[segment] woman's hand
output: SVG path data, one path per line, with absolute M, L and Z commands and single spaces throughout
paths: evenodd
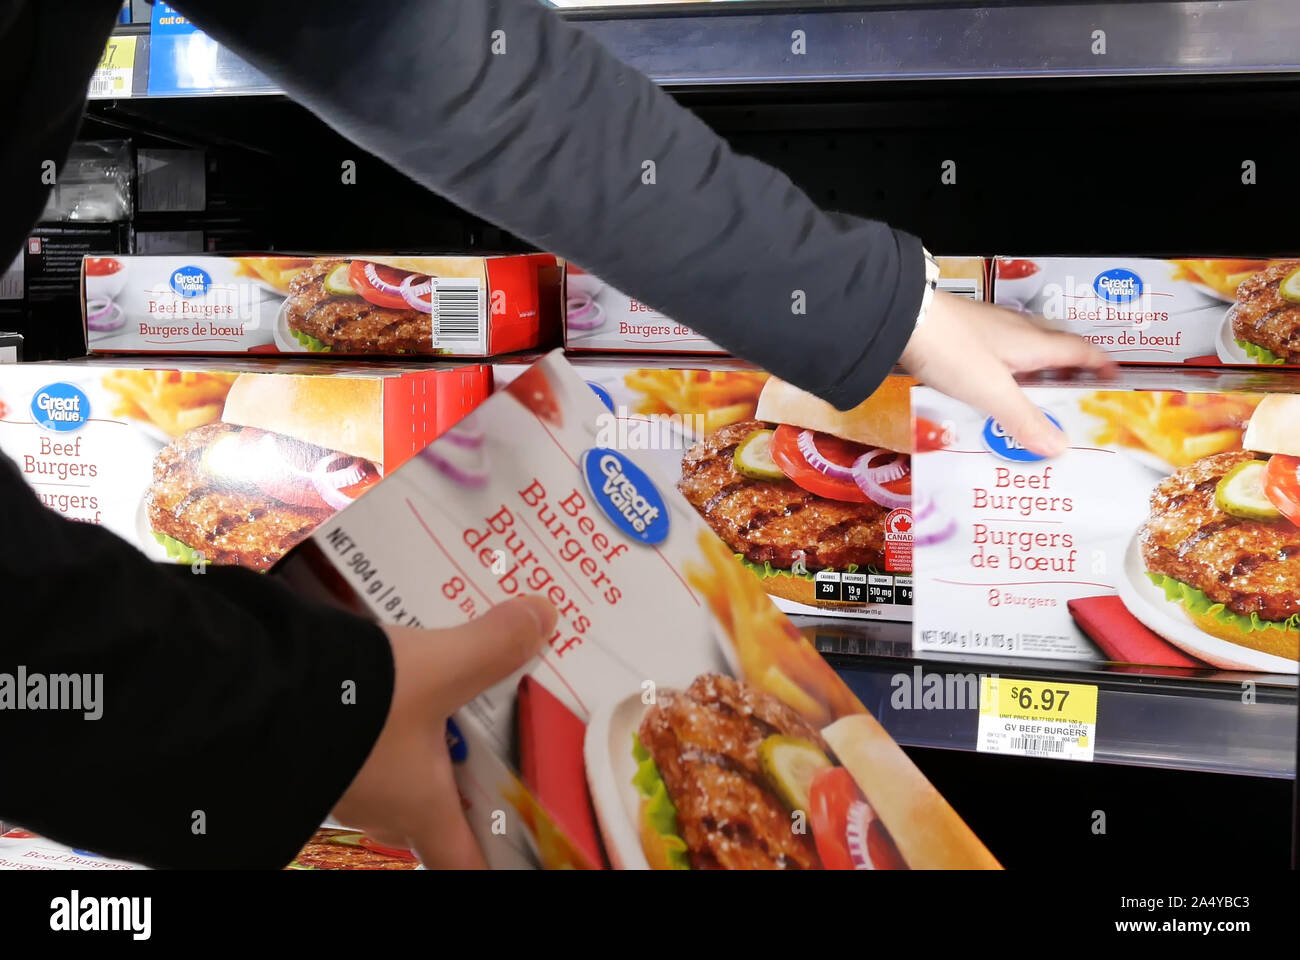
M 542 597 L 529 597 L 502 604 L 463 626 L 439 630 L 387 627 L 395 666 L 394 690 L 387 720 L 367 760 L 335 808 L 334 817 L 347 826 L 363 831 L 383 845 L 413 849 L 428 869 L 482 869 L 486 864 L 461 808 L 445 737 L 447 718 L 476 695 L 529 663 L 552 634 L 557 617 L 554 607 Z
M 1087 368 L 1110 376 L 1115 365 L 1100 348 L 1074 335 L 1041 329 L 1020 313 L 937 290 L 926 314 L 914 332 L 900 360 L 902 367 L 922 382 L 995 417 L 1005 429 L 1027 448 L 1045 456 L 1055 456 L 1067 450 L 1068 440 L 1027 397 L 1014 379 L 1014 374 L 1046 369 Z

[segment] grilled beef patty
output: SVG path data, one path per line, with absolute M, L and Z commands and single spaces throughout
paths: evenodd
M 1258 458 L 1249 451 L 1235 451 L 1203 458 L 1162 481 L 1151 496 L 1151 515 L 1140 533 L 1141 554 L 1150 571 L 1174 578 L 1204 592 L 1212 600 L 1241 615 L 1258 614 L 1263 620 L 1284 620 L 1300 611 L 1300 529 L 1286 520 L 1262 522 L 1237 519 L 1219 509 L 1214 500 L 1218 481 L 1237 465 Z
M 1239 284 L 1232 326 L 1234 338 L 1264 347 L 1288 363 L 1300 363 L 1300 304 L 1283 298 L 1279 290 L 1282 279 L 1300 267 L 1300 260 L 1277 262 Z
M 188 431 L 161 451 L 154 461 L 153 482 L 145 502 L 151 528 L 203 553 L 209 562 L 266 570 L 331 514 L 328 510 L 284 504 L 255 488 L 233 485 L 210 474 L 202 462 L 203 452 L 224 434 L 250 431 L 260 435 L 265 432 L 218 422 Z
M 806 567 L 811 571 L 828 568 L 844 570 L 849 564 L 882 567 L 884 562 L 884 519 L 889 511 L 874 503 L 851 503 L 826 499 L 805 491 L 790 481 L 767 481 L 748 478 L 736 471 L 733 460 L 735 449 L 752 431 L 769 428 L 764 422 L 749 420 L 727 425 L 686 451 L 678 488 L 728 546 L 757 565 L 768 561 L 777 569 L 790 569 L 802 551 Z
M 779 734 L 804 738 L 830 753 L 820 735 L 789 707 L 772 696 L 726 676 L 707 673 L 697 678 L 684 693 L 659 691 L 656 704 L 646 713 L 639 730 L 640 741 L 652 756 L 677 812 L 679 828 L 694 869 L 815 869 L 820 866 L 810 834 L 793 831 L 791 814 L 763 778 L 757 748 L 768 735 Z
M 337 266 L 349 262 L 344 260 L 327 260 L 318 262 L 296 275 L 290 284 L 287 318 L 289 329 L 311 335 L 338 352 L 359 353 L 394 353 L 398 352 L 431 354 L 433 350 L 432 316 L 412 309 L 393 309 L 376 306 L 359 296 L 336 296 L 325 289 L 324 280 Z

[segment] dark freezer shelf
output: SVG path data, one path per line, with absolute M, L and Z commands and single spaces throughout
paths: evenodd
M 1278 778 L 1295 777 L 1297 714 L 1297 677 L 1289 676 L 1183 670 L 1038 660 L 1001 661 L 991 657 L 970 657 L 939 660 L 912 657 L 909 624 L 827 618 L 795 617 L 797 623 L 895 739 L 906 746 L 975 751 L 979 704 L 970 702 L 965 708 L 925 709 L 895 706 L 895 692 L 921 676 L 939 675 L 953 690 L 970 688 L 968 677 L 995 674 L 1004 679 L 1040 679 L 1098 686 L 1098 704 L 1095 762 Z

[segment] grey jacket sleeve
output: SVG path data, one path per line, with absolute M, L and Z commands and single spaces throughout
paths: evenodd
M 922 300 L 925 268 L 919 240 L 880 223 L 822 211 L 782 173 L 738 154 L 698 119 L 588 36 L 532 0 L 288 0 L 254 5 L 211 0 L 176 0 L 198 26 L 251 62 L 332 127 L 428 188 L 538 246 L 572 260 L 611 284 L 714 340 L 731 351 L 846 409 L 872 392 L 904 348 Z

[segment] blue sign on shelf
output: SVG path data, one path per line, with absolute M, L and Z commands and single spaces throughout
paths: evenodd
M 275 85 L 254 68 L 202 32 L 169 4 L 160 0 L 153 5 L 150 28 L 148 95 L 155 96 L 274 91 Z

